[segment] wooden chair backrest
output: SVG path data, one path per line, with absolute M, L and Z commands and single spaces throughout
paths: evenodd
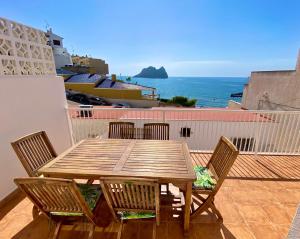
M 217 185 L 214 188 L 216 192 L 220 187 L 229 172 L 239 153 L 239 152 L 235 146 L 230 140 L 223 136 L 222 136 L 219 141 L 207 165 L 207 166 L 213 174 L 217 181 Z
M 11 144 L 19 159 L 27 172 L 29 176 L 33 177 L 34 176 L 38 176 L 37 170 L 39 169 L 50 161 L 57 156 L 57 155 L 45 131 L 41 131 L 23 137 L 12 143 Z
M 107 202 L 111 210 L 114 214 L 118 211 L 124 211 L 147 212 L 154 212 L 159 213 L 159 183 L 155 180 L 145 179 L 127 178 L 129 179 L 121 178 L 100 178 L 101 187 Z
M 78 213 L 82 213 L 92 221 L 93 215 L 87 204 L 78 189 L 74 180 L 48 178 L 34 177 L 28 178 L 17 178 L 14 180 L 17 185 L 36 206 L 46 215 L 50 217 L 52 212 Z
M 130 122 L 110 122 L 109 125 L 109 138 L 118 139 L 133 139 L 134 135 L 134 123 Z
M 169 140 L 169 124 L 165 123 L 146 123 L 148 124 L 144 124 L 144 139 L 161 140 Z

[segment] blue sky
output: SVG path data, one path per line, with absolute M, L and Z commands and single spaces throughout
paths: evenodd
M 104 59 L 109 63 L 111 73 L 126 75 L 132 75 L 137 73 L 144 67 L 151 65 L 156 67 L 165 66 L 170 76 L 247 76 L 255 70 L 290 69 L 295 67 L 297 54 L 300 47 L 300 0 L 150 0 L 124 0 L 46 1 L 35 0 L 27 1 L 16 0 L 1 2 L 0 16 L 45 30 L 46 24 L 50 25 L 55 33 L 64 37 L 64 44 L 70 53 L 82 54 Z

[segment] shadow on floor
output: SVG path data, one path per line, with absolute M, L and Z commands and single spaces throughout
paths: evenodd
M 10 200 L 8 204 L 7 202 L 6 205 L 1 208 L 0 213 L 0 220 L 6 215 L 22 201 L 25 197 L 25 195 L 23 193 L 19 192 L 17 192 L 12 200 Z

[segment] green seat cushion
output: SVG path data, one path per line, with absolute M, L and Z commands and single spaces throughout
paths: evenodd
M 195 174 L 196 172 L 197 180 L 193 183 L 193 187 L 197 189 L 213 189 L 216 184 L 216 180 L 212 178 L 212 177 L 209 171 L 206 167 L 199 166 L 195 166 L 194 168 Z
M 86 184 L 77 184 L 79 190 L 83 196 L 89 207 L 92 211 L 94 209 L 102 192 L 100 186 L 101 185 L 96 185 L 90 184 L 92 185 Z M 83 216 L 83 213 L 77 212 L 51 212 L 50 214 L 54 216 L 70 216 L 68 217 L 77 216 Z
M 102 189 L 101 191 L 100 185 L 94 184 L 77 184 L 79 190 L 83 196 L 89 207 L 92 211 L 94 209 L 99 199 L 101 194 L 102 194 Z
M 70 216 L 68 217 L 77 216 L 83 216 L 83 213 L 75 212 L 51 212 L 50 214 L 54 216 Z
M 121 212 L 117 213 L 120 215 L 121 220 L 136 219 L 154 218 L 155 218 L 155 213 L 147 212 L 131 212 L 123 211 L 125 212 Z

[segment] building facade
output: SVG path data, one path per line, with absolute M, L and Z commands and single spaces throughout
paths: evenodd
M 133 107 L 141 107 L 146 108 L 158 106 L 158 101 L 156 97 L 156 89 L 154 88 L 139 85 L 126 83 L 121 81 L 117 80 L 115 76 L 110 79 L 108 77 L 95 74 L 85 73 L 71 76 L 65 80 L 65 89 L 72 92 L 76 92 L 105 99 L 107 102 L 112 104 L 117 103 L 126 103 Z M 149 94 L 144 94 L 144 92 L 148 92 Z
M 79 56 L 72 56 L 72 60 L 74 64 L 74 66 L 73 68 L 77 66 L 87 67 L 89 69 L 85 72 L 88 73 L 97 74 L 101 75 L 105 75 L 109 74 L 109 69 L 108 65 L 104 60 L 100 59 L 93 58 L 89 57 Z M 84 73 L 82 72 L 77 72 L 80 73 Z
M 275 71 L 262 71 L 252 72 L 249 82 L 245 85 L 243 93 L 242 103 L 242 107 L 246 109 L 255 110 L 299 110 L 300 108 L 300 52 L 299 50 L 298 58 L 295 70 Z
M 51 28 L 47 31 L 46 35 L 48 38 L 48 44 L 52 47 L 54 58 L 56 69 L 59 69 L 65 66 L 73 65 L 72 59 L 70 54 L 68 53 L 67 49 L 63 47 L 63 38 L 53 33 Z

